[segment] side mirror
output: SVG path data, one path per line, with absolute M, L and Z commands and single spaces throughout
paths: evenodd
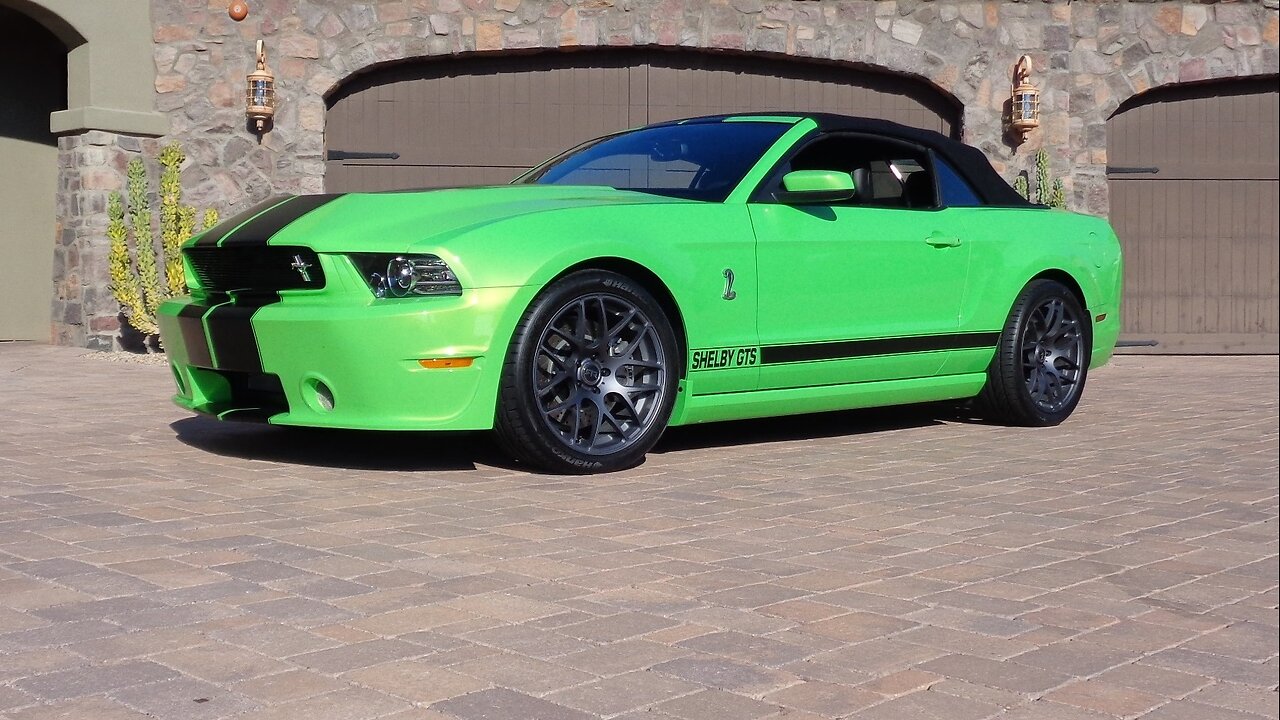
M 826 204 L 846 200 L 855 196 L 856 188 L 852 175 L 847 172 L 824 170 L 799 170 L 787 173 L 782 180 L 782 190 L 775 192 L 775 199 L 786 204 Z

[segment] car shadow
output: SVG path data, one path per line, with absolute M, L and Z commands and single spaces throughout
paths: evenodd
M 963 421 L 964 415 L 954 402 L 948 402 L 874 408 L 684 426 L 670 428 L 651 452 L 656 453 L 814 439 L 868 434 L 938 425 L 945 421 Z
M 195 415 L 169 424 L 179 442 L 199 450 L 223 457 L 342 469 L 384 471 L 474 471 L 478 465 L 543 474 L 535 469 L 513 462 L 497 445 L 490 432 L 398 432 L 285 427 L 253 423 L 225 422 Z M 974 422 L 954 403 L 933 403 L 715 423 L 669 428 L 651 453 L 657 454 L 702 449 L 870 434 L 956 422 Z
M 170 424 L 178 440 L 187 446 L 225 457 L 354 470 L 419 471 L 476 470 L 477 463 L 507 469 L 517 468 L 497 447 L 489 433 L 477 432 L 391 432 L 271 426 L 262 424 L 226 422 L 198 416 L 181 419 Z

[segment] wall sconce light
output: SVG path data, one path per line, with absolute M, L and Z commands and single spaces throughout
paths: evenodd
M 1040 108 L 1040 90 L 1030 82 L 1031 60 L 1029 56 L 1023 55 L 1014 66 L 1013 74 L 1010 117 L 1010 127 L 1017 135 L 1019 140 L 1025 139 L 1026 133 L 1039 126 Z
M 275 113 L 276 104 L 275 83 L 274 75 L 267 66 L 264 42 L 260 40 L 256 43 L 257 63 L 256 70 L 247 75 L 246 116 L 255 123 L 258 134 L 264 133 Z

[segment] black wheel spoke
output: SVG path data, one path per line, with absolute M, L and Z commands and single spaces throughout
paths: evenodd
M 595 449 L 597 440 L 600 436 L 605 414 L 602 409 L 597 405 L 594 409 L 592 423 L 587 441 L 587 445 L 586 449 L 590 451 Z
M 615 414 L 611 412 L 607 412 L 605 416 L 609 422 L 614 428 L 619 436 L 624 440 L 629 440 L 635 429 L 629 429 L 628 424 L 618 419 Z
M 625 407 L 630 418 L 634 420 L 638 418 L 639 414 L 634 403 L 632 398 L 626 393 L 618 393 L 614 395 Z M 619 430 L 623 432 L 623 429 L 619 424 Z M 611 412 L 611 418 L 613 415 Z
M 582 422 L 582 403 L 578 402 L 573 405 L 573 421 L 570 427 L 571 434 L 570 436 L 573 444 L 577 444 L 579 441 Z
M 563 371 L 558 373 L 554 376 L 541 388 L 537 392 L 539 398 L 544 397 L 567 381 L 571 379 L 570 372 Z
M 609 329 L 606 334 L 606 341 L 612 345 L 616 339 L 618 339 L 621 333 L 632 321 L 638 314 L 638 310 L 634 308 L 630 308 L 621 319 L 611 327 Z
M 548 334 L 557 336 L 565 341 L 572 347 L 579 350 L 582 346 L 581 340 L 572 328 L 568 329 L 564 329 L 557 327 L 548 327 Z M 544 342 L 544 347 L 548 347 Z

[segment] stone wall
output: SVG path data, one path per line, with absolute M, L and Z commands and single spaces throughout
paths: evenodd
M 60 166 L 57 202 L 58 222 L 54 261 L 53 340 L 56 344 L 79 346 L 97 350 L 112 350 L 118 347 L 120 326 L 119 307 L 109 290 L 107 223 L 107 202 L 111 191 L 124 193 L 126 166 L 131 158 L 143 153 L 152 159 L 158 154 L 160 141 L 100 131 L 79 134 L 59 139 Z
M 229 20 L 222 0 L 153 0 L 157 109 L 170 116 L 172 140 L 181 141 L 191 159 L 183 177 L 189 203 L 220 208 L 224 216 L 277 192 L 322 192 L 325 97 L 351 76 L 379 64 L 437 55 L 600 46 L 670 46 L 831 60 L 849 64 L 850 72 L 872 67 L 925 79 L 962 103 L 964 140 L 983 149 L 1007 178 L 1030 168 L 1032 154 L 1043 145 L 1052 154 L 1054 171 L 1065 176 L 1069 207 L 1085 212 L 1107 214 L 1105 120 L 1129 97 L 1163 84 L 1278 73 L 1276 2 L 966 2 L 911 0 L 393 0 L 365 3 L 342 0 L 250 0 L 251 14 L 242 24 Z M 1042 90 L 1042 126 L 1018 147 L 1006 143 L 1002 121 L 1013 64 L 1022 53 L 1032 56 L 1035 82 Z M 259 141 L 245 126 L 242 94 L 256 39 L 266 40 L 270 64 L 277 75 L 280 110 L 273 129 Z M 65 197 L 65 232 L 84 233 L 102 222 L 82 214 L 98 212 L 97 196 L 83 189 L 79 206 Z M 126 153 L 121 141 L 101 146 L 92 139 L 68 142 L 64 152 L 64 189 L 88 171 L 77 158 L 100 146 Z M 76 234 L 91 250 L 80 258 L 80 271 L 86 279 L 106 273 L 84 265 L 106 254 Z M 86 296 L 81 302 L 87 318 L 104 318 L 112 308 Z

